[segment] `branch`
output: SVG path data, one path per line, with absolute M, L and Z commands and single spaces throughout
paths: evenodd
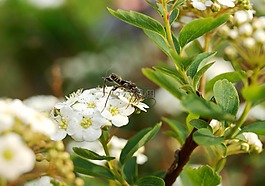
M 175 155 L 175 159 L 168 170 L 165 177 L 164 176 L 165 185 L 167 186 L 171 186 L 175 181 L 181 172 L 183 168 L 189 160 L 190 156 L 194 149 L 198 146 L 195 142 L 192 137 L 193 134 L 197 129 L 194 128 L 190 134 L 187 138 L 181 150 L 176 150 Z

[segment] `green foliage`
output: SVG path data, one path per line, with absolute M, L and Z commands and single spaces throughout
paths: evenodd
M 225 80 L 220 80 L 216 82 L 213 88 L 214 97 L 217 103 L 222 109 L 225 112 L 229 113 L 233 115 L 236 115 L 239 105 L 239 99 L 237 91 L 233 85 L 232 83 L 228 82 L 228 80 L 224 79 Z
M 163 73 L 147 68 L 143 68 L 145 69 L 142 69 L 143 74 L 152 81 L 161 87 L 166 89 L 167 90 L 174 96 L 178 98 L 181 98 L 185 93 L 185 92 L 181 90 L 178 86 L 179 86 L 177 81 L 172 78 L 172 77 L 165 75 Z
M 185 167 L 183 172 L 181 175 L 183 185 L 196 186 L 218 186 L 216 185 L 220 184 L 221 178 L 212 168 L 207 165 L 206 166 L 202 166 L 198 168 L 195 168 Z
M 84 158 L 92 160 L 105 160 L 109 161 L 115 159 L 115 157 L 105 156 L 100 155 L 90 150 L 78 147 L 74 147 L 73 150 L 76 154 Z
M 136 157 L 133 157 L 127 161 L 126 162 L 123 167 L 123 174 L 127 182 L 131 185 L 133 185 L 136 181 L 138 177 L 138 165 L 136 161 L 137 161 Z
M 247 132 L 251 132 L 261 135 L 265 135 L 265 121 L 257 121 L 255 122 L 248 124 L 250 125 L 245 126 L 241 129 L 240 133 Z
M 195 133 L 194 131 L 193 138 L 194 140 L 197 144 L 202 145 L 208 146 L 209 145 L 214 145 L 222 143 L 224 141 L 224 137 L 217 137 L 213 135 L 212 130 L 205 128 L 202 128 L 198 129 Z
M 249 101 L 262 101 L 260 100 L 264 101 L 265 99 L 265 93 L 264 95 L 265 89 L 265 85 L 263 84 L 261 85 L 253 85 L 248 87 L 244 87 L 242 90 L 242 94 L 245 99 Z
M 123 149 L 120 155 L 120 160 L 121 164 L 124 164 L 127 160 L 131 158 L 136 151 L 154 137 L 154 136 L 159 130 L 162 124 L 161 123 L 157 123 L 153 128 L 147 128 L 142 130 L 136 134 L 136 135 L 129 139 L 127 143 Z
M 212 129 L 208 122 L 205 121 L 200 119 L 194 119 L 189 122 L 189 123 L 197 129 L 206 128 L 212 131 L 211 129 Z
M 196 19 L 186 24 L 179 33 L 178 39 L 179 39 L 180 46 L 183 47 L 187 44 L 195 39 L 216 28 L 224 23 L 229 19 L 229 15 L 228 14 L 224 14 L 216 18 L 209 17 L 205 18 Z
M 207 101 L 202 98 L 197 96 L 198 95 L 185 95 L 181 101 L 181 102 L 183 106 L 188 112 L 199 115 L 200 116 L 203 118 L 207 119 L 213 119 L 222 120 L 233 121 L 235 120 L 235 116 L 231 115 L 231 114 L 224 111 L 222 109 L 219 105 L 214 104 L 213 102 Z
M 164 186 L 165 184 L 162 178 L 157 177 L 153 176 L 145 176 L 147 177 L 143 177 L 138 180 L 137 179 L 136 185 L 139 186 Z
M 125 22 L 142 29 L 147 30 L 154 32 L 158 34 L 163 38 L 167 35 L 166 34 L 163 25 L 154 19 L 146 15 L 142 14 L 138 12 L 133 11 L 129 11 L 119 10 L 115 11 L 109 8 L 108 7 L 109 12 L 114 16 Z
M 81 158 L 80 156 L 72 155 L 71 158 L 74 164 L 74 170 L 79 173 L 86 175 L 95 176 L 104 178 L 109 179 L 115 179 L 115 177 L 112 173 L 107 167 L 98 165 L 93 163 L 88 160 Z
M 193 79 L 192 85 L 193 83 L 193 89 L 197 90 L 199 85 L 200 80 L 201 78 L 204 74 L 214 63 L 214 62 L 207 64 L 200 69 L 195 75 Z
M 171 129 L 171 130 L 163 132 L 166 134 L 175 138 L 180 144 L 184 144 L 186 138 L 188 134 L 188 131 L 187 130 L 180 122 L 167 118 L 166 119 L 165 117 L 161 119 L 168 124 Z
M 207 92 L 211 90 L 212 90 L 212 89 L 214 85 L 218 80 L 227 79 L 229 82 L 236 83 L 241 81 L 241 78 L 238 72 L 226 72 L 228 73 L 224 73 L 219 75 L 215 77 L 209 81 L 207 82 L 206 89 Z

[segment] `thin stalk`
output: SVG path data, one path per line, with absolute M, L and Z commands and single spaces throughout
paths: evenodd
M 123 178 L 116 169 L 112 163 L 114 161 L 107 161 L 109 168 L 114 175 L 117 180 L 121 183 L 121 185 L 125 186 L 129 186 L 129 185 Z M 100 141 L 103 147 L 104 151 L 106 155 L 106 156 L 110 156 L 109 150 L 107 146 L 107 142 L 103 139 L 103 136 Z M 113 185 L 115 185 L 114 183 Z

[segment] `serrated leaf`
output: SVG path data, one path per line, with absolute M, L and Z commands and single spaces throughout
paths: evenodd
M 174 96 L 178 98 L 182 98 L 180 97 L 185 94 L 185 92 L 181 90 L 178 86 L 178 82 L 174 79 L 173 78 L 163 74 L 161 72 L 155 71 L 151 69 L 147 68 L 143 68 L 145 69 L 142 69 L 143 74 L 149 79 L 161 87 L 167 90 L 168 91 Z
M 169 21 L 171 26 L 173 23 L 174 23 L 177 18 L 179 14 L 179 10 L 176 8 L 174 8 L 170 16 L 170 20 Z
M 258 121 L 254 122 L 248 125 L 243 127 L 240 132 L 240 133 L 247 132 L 251 132 L 255 133 L 259 135 L 265 135 L 265 121 Z
M 189 66 L 187 70 L 187 74 L 192 78 L 194 77 L 197 71 L 199 66 L 201 63 L 201 62 L 210 57 L 211 57 L 217 53 L 215 52 L 204 52 L 206 53 L 202 53 L 196 56 L 196 57 L 192 62 L 190 66 Z
M 221 178 L 212 168 L 207 165 L 206 165 L 195 169 L 187 166 L 185 167 L 183 172 L 184 172 L 186 178 L 182 179 L 184 181 L 183 184 L 183 185 L 187 185 L 186 182 L 187 180 L 189 186 L 216 186 L 220 184 Z M 181 179 L 183 177 L 182 175 Z
M 229 15 L 227 14 L 223 14 L 216 18 L 211 17 L 196 19 L 186 24 L 182 29 L 179 34 L 179 42 L 181 47 L 183 47 L 190 42 L 197 38 L 214 29 L 226 22 L 229 18 Z
M 229 72 L 225 73 L 218 75 L 209 81 L 207 82 L 206 89 L 207 92 L 211 90 L 212 90 L 213 87 L 216 81 L 224 79 L 226 79 L 230 82 L 235 83 L 241 81 L 241 78 L 238 72 Z
M 120 160 L 121 164 L 124 164 L 127 160 L 131 158 L 136 151 L 154 137 L 154 136 L 159 130 L 162 124 L 161 123 L 157 123 L 153 128 L 147 128 L 142 130 L 136 134 L 136 135 L 129 139 L 122 151 L 120 155 Z
M 163 179 L 155 176 L 145 176 L 147 177 L 143 177 L 138 180 L 137 179 L 136 185 L 139 186 L 164 186 L 165 184 Z
M 123 174 L 126 180 L 130 185 L 134 185 L 134 184 L 136 181 L 138 177 L 138 169 L 137 158 L 135 157 L 133 157 L 130 159 L 124 164 L 123 169 Z
M 78 155 L 84 158 L 92 160 L 105 160 L 109 161 L 115 159 L 115 157 L 105 156 L 100 155 L 90 150 L 78 147 L 73 147 L 73 151 Z
M 170 131 L 174 133 L 169 133 L 169 135 L 171 135 L 175 138 L 181 143 L 179 144 L 184 144 L 186 138 L 188 133 L 187 129 L 179 122 L 171 119 L 165 118 L 163 116 L 162 120 L 167 123 L 172 130 Z
M 114 16 L 125 22 L 142 29 L 148 30 L 156 33 L 160 35 L 161 35 L 162 38 L 166 36 L 165 30 L 162 24 L 150 17 L 141 13 L 134 11 L 130 11 L 120 10 L 115 11 L 109 8 L 108 7 L 109 12 Z
M 84 159 L 79 156 L 73 155 L 71 155 L 71 158 L 74 164 L 74 170 L 79 173 L 92 176 L 101 177 L 109 179 L 115 179 L 115 177 L 109 169 L 103 166 L 98 165 L 93 163 L 88 160 Z
M 206 128 L 210 130 L 212 130 L 212 129 L 208 122 L 205 121 L 200 119 L 194 119 L 189 122 L 193 127 L 195 127 L 197 129 Z
M 210 63 L 202 67 L 195 75 L 193 79 L 193 88 L 197 90 L 200 80 L 203 75 L 214 63 L 213 61 L 212 63 Z
M 265 100 L 265 85 L 263 84 L 261 85 L 253 85 L 248 87 L 244 87 L 242 90 L 242 94 L 245 99 L 245 100 L 250 101 L 252 101 Z
M 204 145 L 206 146 L 210 145 L 214 145 L 222 143 L 224 141 L 224 137 L 218 137 L 214 136 L 211 130 L 204 128 L 200 128 L 202 129 L 199 129 L 195 132 L 193 134 L 193 138 L 196 143 L 200 145 Z
M 165 38 L 164 38 L 159 34 L 155 32 L 148 30 L 145 29 L 143 30 L 146 35 L 162 50 L 167 56 L 170 56 L 169 48 L 165 41 Z
M 235 116 L 232 115 L 221 110 L 220 106 L 219 106 L 211 102 L 207 101 L 202 98 L 197 96 L 198 95 L 190 94 L 192 95 L 183 96 L 181 100 L 181 102 L 184 108 L 191 113 L 201 116 L 203 118 L 208 119 L 212 119 L 230 121 L 235 121 Z
M 224 111 L 233 115 L 236 115 L 239 105 L 239 99 L 237 91 L 233 84 L 228 81 L 229 80 L 223 79 L 225 80 L 220 80 L 216 82 L 213 88 L 214 97 L 217 103 L 222 109 Z

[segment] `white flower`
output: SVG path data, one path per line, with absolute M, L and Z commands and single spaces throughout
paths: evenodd
M 22 174 L 28 172 L 32 170 L 35 164 L 35 155 L 30 148 L 27 147 L 23 142 L 21 138 L 17 134 L 13 133 L 9 133 L 5 135 L 0 137 L 0 177 L 3 177 L 9 180 L 13 180 L 17 178 Z
M 234 7 L 235 5 L 234 1 L 236 0 L 217 0 L 219 4 L 220 3 L 222 5 L 229 7 Z
M 33 180 L 31 181 L 26 183 L 25 186 L 53 186 L 53 183 L 52 185 L 51 180 L 55 180 L 51 177 L 47 176 L 43 176 L 35 180 Z
M 236 12 L 235 13 L 233 19 L 234 23 L 240 25 L 246 22 L 250 22 L 253 18 L 253 12 L 251 10 L 245 11 L 247 10 L 240 10 Z
M 116 126 L 116 127 L 120 127 L 125 125 L 128 124 L 129 121 L 128 116 L 132 114 L 134 112 L 135 108 L 128 104 L 118 99 L 113 98 L 109 98 L 107 102 L 107 105 L 105 107 L 105 103 L 106 101 L 103 99 L 101 103 L 100 108 L 102 108 L 102 116 L 106 118 L 112 122 L 112 124 Z
M 253 147 L 256 152 L 260 153 L 262 150 L 262 146 L 263 146 L 257 135 L 257 134 L 250 132 L 247 132 L 243 133 L 243 134 L 246 139 L 248 144 Z
M 192 0 L 192 3 L 193 7 L 199 10 L 206 10 L 206 8 L 212 6 L 213 4 L 214 3 L 210 0 L 205 0 L 207 1 L 203 0 Z
M 228 31 L 228 37 L 232 39 L 236 39 L 237 38 L 239 34 L 238 35 L 238 30 L 234 28 L 234 29 Z
M 16 120 L 21 120 L 19 121 L 26 125 L 30 125 L 31 129 L 36 132 L 39 132 L 43 134 L 48 136 L 52 135 L 55 131 L 55 126 L 54 124 L 49 118 L 42 114 L 32 109 L 27 106 L 21 101 L 17 99 L 15 100 L 1 100 L 0 103 L 0 116 L 2 116 L 0 120 L 3 122 L 0 127 L 0 132 L 7 129 L 7 128 L 12 127 Z
M 251 48 L 255 47 L 256 41 L 255 39 L 251 37 L 248 37 L 243 40 L 243 44 L 246 48 L 253 49 Z
M 238 29 L 239 33 L 239 34 L 248 36 L 252 35 L 253 29 L 250 23 L 245 23 L 242 25 L 240 25 Z
M 260 16 L 262 17 L 259 17 L 253 20 L 253 27 L 256 29 L 265 29 L 265 16 Z
M 58 98 L 55 97 L 50 95 L 37 95 L 39 96 L 34 96 L 30 97 L 25 100 L 23 100 L 24 104 L 40 112 L 45 112 L 49 113 L 53 108 L 56 103 L 58 102 Z
M 259 30 L 257 30 L 253 33 L 253 37 L 257 42 L 265 44 L 265 30 L 257 29 Z

